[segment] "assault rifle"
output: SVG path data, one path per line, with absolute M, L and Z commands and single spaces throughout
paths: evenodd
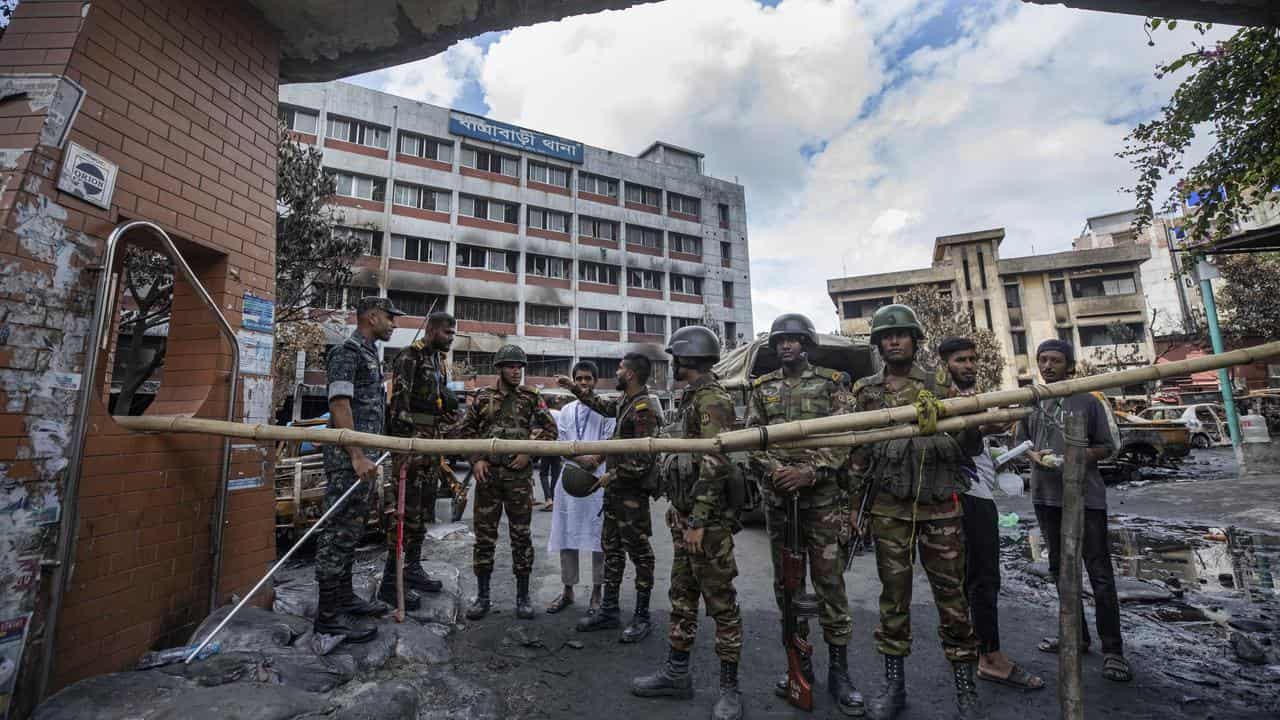
M 799 624 L 802 617 L 816 617 L 816 604 L 812 597 L 800 597 L 799 593 L 803 589 L 806 571 L 805 553 L 800 541 L 798 497 L 794 493 L 788 501 L 786 541 L 781 553 L 783 576 L 783 596 L 784 644 L 787 654 L 787 701 L 798 708 L 808 711 L 813 709 L 811 656 L 813 651 L 812 646 L 799 632 Z
M 851 567 L 853 558 L 868 548 L 871 543 L 871 533 L 870 529 L 871 511 L 874 506 L 879 489 L 879 483 L 876 479 L 872 479 L 863 494 L 859 505 L 856 525 L 852 529 L 852 533 L 847 550 L 845 569 L 846 573 Z

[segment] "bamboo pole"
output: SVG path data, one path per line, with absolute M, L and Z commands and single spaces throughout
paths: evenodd
M 1065 455 L 1063 469 L 1063 500 L 1059 542 L 1060 552 L 1058 584 L 1059 606 L 1059 671 L 1058 689 L 1061 717 L 1065 720 L 1084 720 L 1081 682 L 1080 640 L 1082 632 L 1082 576 L 1081 565 L 1084 512 L 1084 485 L 1088 459 L 1087 419 L 1083 413 L 1068 411 L 1064 418 Z
M 766 431 L 758 428 L 730 431 L 713 438 L 691 439 L 657 438 L 573 442 L 484 439 L 433 440 L 392 437 L 346 430 L 257 425 L 172 416 L 115 416 L 117 424 L 134 431 L 196 433 L 270 441 L 296 441 L 388 449 L 399 452 L 444 455 L 509 454 L 551 455 L 655 453 L 664 452 L 704 453 L 754 449 L 802 439 L 914 422 L 917 416 L 913 405 L 770 425 Z M 1000 407 L 1029 404 L 1039 398 L 1060 397 L 1219 368 L 1280 356 L 1280 341 L 1224 353 L 1040 385 L 942 400 L 945 415 L 955 417 Z
M 821 436 L 770 445 L 779 449 L 793 449 L 831 447 L 850 447 L 890 440 L 913 437 L 921 434 L 917 424 L 907 424 L 882 429 Z M 1031 414 L 1034 408 L 1022 407 L 983 412 L 946 418 L 938 421 L 937 432 L 953 432 L 977 426 L 992 424 L 1000 425 L 1014 422 Z

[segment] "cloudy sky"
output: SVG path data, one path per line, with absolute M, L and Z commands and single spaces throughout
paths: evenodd
M 1132 203 L 1119 189 L 1134 179 L 1125 162 L 1114 157 L 1131 125 L 1156 113 L 1175 82 L 1153 78 L 1154 65 L 1186 47 L 1193 34 L 1161 32 L 1149 48 L 1141 18 L 1031 5 L 1015 0 L 667 0 L 659 3 L 490 34 L 459 43 L 437 57 L 353 78 L 358 83 L 435 104 L 451 106 L 614 150 L 636 154 L 657 138 L 703 151 L 709 175 L 740 181 L 746 187 L 756 331 L 781 312 L 804 311 L 824 330 L 836 326 L 835 310 L 825 291 L 826 278 L 927 266 L 935 236 L 1004 226 L 1003 257 L 1066 250 L 1089 216 L 1123 209 Z

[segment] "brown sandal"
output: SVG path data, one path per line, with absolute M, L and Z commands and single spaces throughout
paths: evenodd
M 555 614 L 574 604 L 575 600 L 572 597 L 566 598 L 565 594 L 561 594 L 547 606 L 546 611 L 549 614 Z

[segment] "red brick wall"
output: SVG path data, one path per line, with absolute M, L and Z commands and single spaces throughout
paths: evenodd
M 44 116 L 19 101 L 0 109 L 0 146 L 27 151 L 4 174 L 6 192 L 0 198 L 0 248 L 5 264 L 45 276 L 74 273 L 74 282 L 23 299 L 6 290 L 0 297 L 6 308 L 37 300 L 60 313 L 20 330 L 40 334 L 67 371 L 82 369 L 85 335 L 71 332 L 75 320 L 91 317 L 91 293 L 98 277 L 85 269 L 100 258 L 106 234 L 124 220 L 151 220 L 169 232 L 233 328 L 239 328 L 244 291 L 271 298 L 274 283 L 275 147 L 279 43 L 258 13 L 246 4 L 216 0 L 103 0 L 92 3 L 23 0 L 0 44 L 2 73 L 41 72 L 67 76 L 85 88 L 86 96 L 69 138 L 120 165 L 112 207 L 108 212 L 59 192 L 54 187 L 64 148 L 38 144 Z M 150 647 L 182 643 L 207 612 L 211 537 L 222 445 L 220 439 L 179 435 L 134 435 L 110 421 L 99 389 L 91 408 L 82 477 L 75 564 L 58 627 L 52 690 L 91 674 L 125 669 Z M 210 316 L 188 286 L 178 283 L 164 381 L 150 412 L 185 412 L 212 418 L 226 417 L 231 359 Z M 274 507 L 269 456 L 255 449 L 233 457 L 231 477 L 266 475 L 264 488 L 232 492 L 228 509 L 220 593 L 245 592 L 274 558 Z M 14 463 L 30 414 L 70 422 L 75 400 L 57 411 L 9 396 L 4 426 L 20 435 L 3 449 L 12 475 L 34 485 L 53 477 L 33 461 Z M 77 250 L 68 262 L 35 253 L 20 220 L 35 207 L 63 226 L 56 233 Z M 8 369 L 36 374 L 35 352 L 4 356 Z M 29 640 L 24 665 L 24 687 L 35 675 L 27 671 L 47 649 Z M 42 578 L 35 625 L 49 621 L 38 615 L 47 603 L 50 575 Z M 81 384 L 100 389 L 109 364 L 100 359 L 100 375 Z

